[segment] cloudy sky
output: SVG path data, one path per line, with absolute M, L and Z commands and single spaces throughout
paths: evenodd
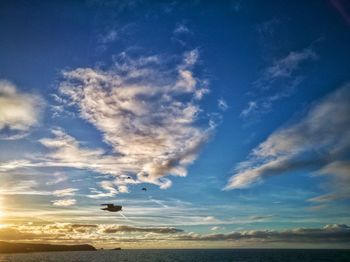
M 213 1 L 42 1 L 5 1 L 0 6 L 0 240 L 30 242 L 88 243 L 100 247 L 151 248 L 216 247 L 347 247 L 350 242 L 350 3 L 346 0 L 298 1 L 273 1 L 266 3 L 251 0 Z M 100 210 L 102 203 L 114 203 L 123 206 L 123 212 L 113 213 Z

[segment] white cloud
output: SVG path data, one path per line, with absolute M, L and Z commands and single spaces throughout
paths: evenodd
M 199 53 L 198 49 L 194 49 L 190 51 L 185 53 L 183 58 L 184 62 L 181 66 L 180 64 L 180 68 L 184 68 L 183 69 L 187 68 L 191 66 L 194 66 L 197 62 L 199 58 Z
M 8 128 L 11 130 L 23 131 L 27 131 L 33 125 L 37 124 L 40 113 L 41 108 L 43 103 L 40 97 L 36 95 L 26 93 L 22 93 L 17 90 L 16 86 L 9 82 L 5 80 L 0 80 L 0 130 L 4 128 Z
M 129 193 L 129 190 L 127 186 L 125 185 L 122 185 L 118 186 L 118 192 L 123 193 Z
M 58 197 L 71 196 L 75 195 L 75 192 L 79 190 L 78 189 L 72 188 L 65 188 L 67 189 L 55 190 L 53 193 L 53 195 Z
M 235 169 L 235 174 L 231 177 L 226 189 L 232 189 L 248 187 L 257 182 L 261 182 L 263 177 L 271 175 L 281 174 L 285 172 L 311 167 L 318 168 L 325 166 L 320 172 L 322 174 L 331 174 L 333 180 L 348 187 L 350 186 L 349 173 L 344 162 L 337 162 L 347 157 L 350 147 L 350 120 L 349 116 L 350 110 L 350 85 L 348 84 L 332 93 L 322 101 L 314 105 L 304 119 L 297 123 L 280 129 L 273 133 L 263 142 L 256 148 L 252 151 L 248 160 L 238 164 Z M 338 195 L 340 192 L 335 190 L 334 194 Z
M 192 70 L 198 59 L 198 49 L 183 54 L 182 63 L 169 65 L 168 60 L 162 60 L 160 56 L 141 57 L 137 59 L 133 59 L 124 53 L 117 57 L 116 65 L 110 69 L 105 71 L 89 68 L 81 68 L 63 73 L 64 79 L 58 87 L 63 98 L 59 100 L 67 107 L 76 106 L 81 117 L 96 127 L 102 133 L 105 143 L 112 147 L 114 152 L 110 153 L 100 148 L 91 148 L 83 147 L 80 142 L 59 128 L 52 129 L 53 137 L 39 140 L 42 145 L 49 149 L 45 155 L 24 160 L 1 163 L 0 170 L 8 170 L 26 167 L 67 167 L 90 170 L 102 174 L 114 175 L 115 180 L 101 182 L 99 185 L 103 191 L 92 188 L 90 197 L 111 197 L 120 192 L 126 193 L 128 184 L 132 184 L 144 182 L 159 185 L 163 190 L 171 186 L 171 180 L 165 176 L 187 176 L 187 166 L 195 160 L 202 145 L 207 142 L 215 126 L 212 119 L 205 123 L 199 123 L 198 118 L 202 111 L 198 103 L 204 94 L 208 92 L 207 83 L 195 76 Z
M 57 200 L 53 200 L 52 202 L 54 206 L 72 206 L 76 204 L 76 200 L 74 199 L 61 199 Z
M 128 173 L 134 173 L 139 181 L 156 184 L 165 189 L 171 185 L 170 180 L 163 177 L 170 174 L 177 176 L 186 176 L 186 166 L 194 161 L 201 145 L 207 141 L 211 131 L 211 127 L 200 127 L 196 122 L 201 110 L 197 102 L 207 90 L 205 83 L 193 75 L 192 68 L 198 59 L 198 50 L 193 50 L 184 54 L 182 63 L 174 68 L 166 70 L 160 69 L 157 65 L 163 62 L 156 56 L 132 59 L 125 54 L 121 56 L 122 61 L 117 61 L 116 66 L 108 71 L 88 68 L 64 72 L 65 81 L 60 84 L 60 92 L 79 109 L 81 117 L 87 120 L 102 132 L 105 142 L 114 148 L 115 155 L 106 155 L 102 150 L 87 150 L 79 149 L 79 143 L 67 135 L 55 130 L 56 139 L 41 139 L 42 144 L 57 151 L 50 156 L 75 167 L 90 168 L 101 173 L 106 173 L 119 176 Z

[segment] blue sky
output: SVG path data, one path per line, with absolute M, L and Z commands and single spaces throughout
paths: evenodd
M 289 246 L 342 247 L 350 241 L 349 179 L 350 127 L 349 117 L 350 3 L 344 0 L 316 1 L 273 1 L 268 4 L 250 0 L 215 2 L 207 1 L 62 1 L 2 1 L 0 11 L 0 194 L 0 238 L 5 240 L 42 241 L 57 241 L 88 242 L 100 246 L 111 246 L 118 242 L 124 247 L 177 247 L 284 247 Z M 116 214 L 99 211 L 99 205 L 106 202 L 122 204 L 124 211 Z

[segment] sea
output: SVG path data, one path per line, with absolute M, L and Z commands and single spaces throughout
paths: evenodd
M 191 250 L 187 249 L 185 250 L 125 250 L 115 251 L 111 250 L 63 252 L 51 252 L 15 254 L 0 254 L 0 262 L 44 262 L 48 261 L 53 262 L 106 262 L 110 261 L 131 262 L 139 261 L 144 262 L 180 262 L 184 261 L 203 262 L 224 262 L 228 261 L 237 262 L 324 262 L 350 262 L 350 250 L 330 250 L 290 249 L 286 250 L 276 249 L 248 249 L 216 250 L 212 249 L 202 250 Z

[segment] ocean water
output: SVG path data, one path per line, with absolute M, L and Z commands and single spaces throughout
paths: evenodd
M 184 261 L 203 262 L 213 262 L 217 261 L 224 262 L 228 261 L 237 262 L 317 262 L 350 262 L 350 250 L 277 250 L 265 249 L 261 250 L 253 249 L 237 250 L 132 250 L 110 251 L 60 252 L 13 254 L 0 254 L 0 262 L 39 262 L 43 261 L 58 262 L 103 262 L 113 261 L 128 262 L 133 262 L 137 261 L 146 262 L 180 262 Z

